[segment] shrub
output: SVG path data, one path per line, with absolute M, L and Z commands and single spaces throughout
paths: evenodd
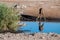
M 4 31 L 8 30 L 12 31 L 16 31 L 18 27 L 17 28 L 18 24 L 19 23 L 17 23 L 19 19 L 18 14 L 17 16 L 17 12 L 14 8 L 8 7 L 8 6 L 4 4 L 0 4 L 0 31 Z

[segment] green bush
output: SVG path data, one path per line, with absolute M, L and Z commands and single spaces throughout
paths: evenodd
M 0 4 L 0 31 L 4 31 L 8 30 L 12 31 L 16 31 L 18 27 L 18 23 L 17 23 L 19 19 L 18 14 L 17 16 L 17 12 L 14 8 L 8 7 L 6 7 L 8 6 L 4 4 Z

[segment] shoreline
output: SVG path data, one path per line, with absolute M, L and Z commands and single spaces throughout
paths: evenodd
M 22 18 L 21 16 L 20 21 L 39 21 L 35 19 L 37 19 L 38 18 L 34 16 L 21 14 Z M 45 22 L 43 21 L 50 22 L 60 22 L 60 18 L 54 18 L 46 17 L 46 20 L 44 20 L 43 16 L 41 20 L 41 21 Z
M 52 33 L 39 33 L 41 32 L 37 33 L 33 34 L 35 35 L 31 34 L 21 33 L 12 33 L 9 32 L 5 33 L 0 33 L 0 40 L 60 40 L 60 34 Z

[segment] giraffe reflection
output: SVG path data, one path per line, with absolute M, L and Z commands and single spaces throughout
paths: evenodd
M 43 24 L 41 24 L 41 20 L 43 15 L 42 10 L 42 8 L 39 9 L 39 16 L 38 17 L 39 21 L 38 19 L 39 23 L 39 31 L 43 31 L 44 22 Z

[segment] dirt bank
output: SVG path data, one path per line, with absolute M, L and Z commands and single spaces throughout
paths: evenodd
M 31 35 L 22 33 L 15 33 L 17 34 L 13 33 L 0 33 L 0 40 L 60 40 L 60 34 L 50 33 L 49 34 L 45 33 L 36 33 L 35 35 Z

